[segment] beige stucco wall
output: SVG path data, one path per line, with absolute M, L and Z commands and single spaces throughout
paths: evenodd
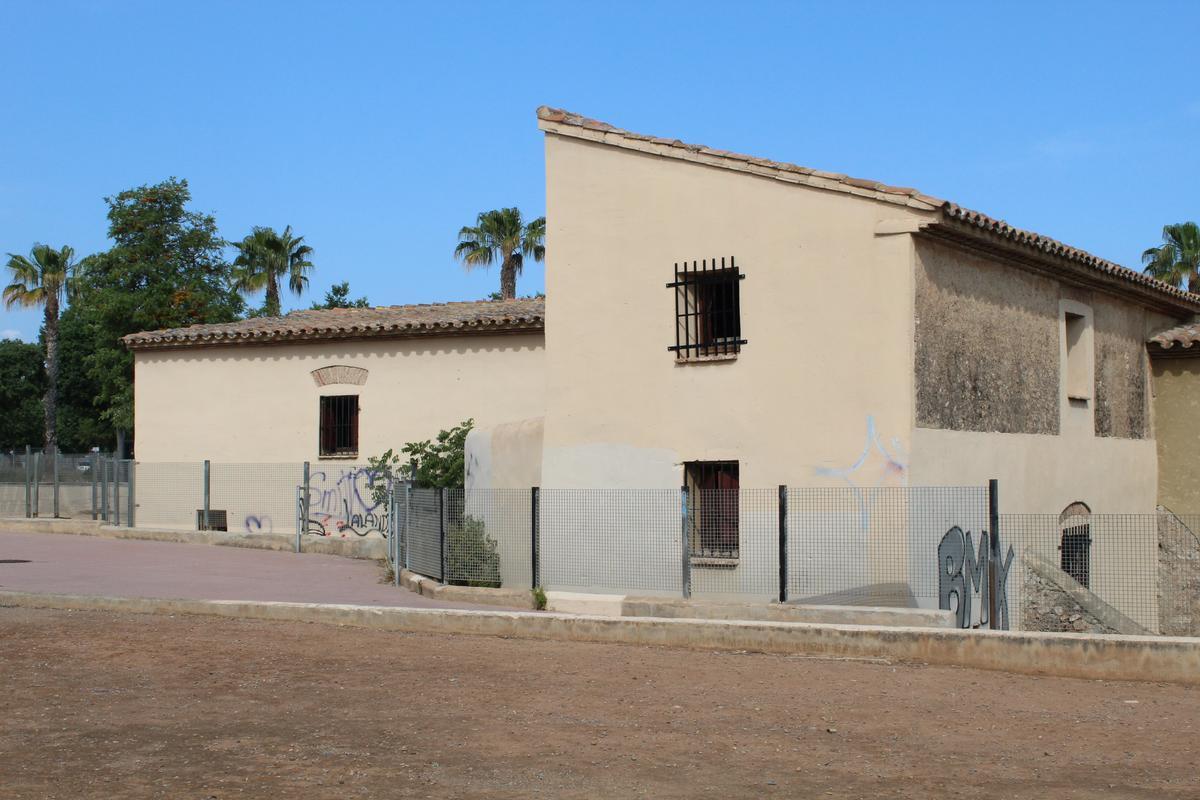
M 1154 408 L 1159 465 L 1158 502 L 1178 514 L 1200 513 L 1200 356 L 1160 358 L 1153 359 Z
M 912 248 L 907 235 L 875 235 L 881 221 L 909 222 L 917 212 L 856 197 L 614 148 L 550 133 L 547 137 L 547 406 L 542 486 L 676 488 L 682 481 L 682 461 L 737 459 L 744 488 L 841 482 L 824 471 L 850 468 L 865 448 L 870 424 L 903 455 L 912 419 Z M 676 261 L 733 256 L 746 277 L 741 284 L 741 333 L 749 342 L 733 362 L 679 364 L 667 347 L 675 343 L 675 295 L 668 287 Z M 870 483 L 895 477 L 876 462 L 863 470 L 862 478 Z
M 468 494 L 475 490 L 516 489 L 527 491 L 532 487 L 540 486 L 544 419 L 539 417 L 505 423 L 490 427 L 476 427 L 468 434 L 465 444 L 464 462 L 465 476 L 464 484 Z
M 318 450 L 318 396 L 356 393 L 360 398 L 359 461 L 410 441 L 428 438 L 472 416 L 480 427 L 540 415 L 544 408 L 544 342 L 541 333 L 525 334 L 351 341 L 262 346 L 242 346 L 139 351 L 135 353 L 135 454 L 138 462 L 310 462 L 337 465 L 340 459 L 321 459 Z M 316 386 L 311 371 L 329 365 L 349 365 L 369 370 L 365 384 Z
M 916 246 L 917 330 L 916 386 L 918 399 L 909 476 L 911 485 L 962 485 L 1000 479 L 1002 512 L 1056 514 L 1073 502 L 1084 502 L 1096 513 L 1149 513 L 1154 511 L 1158 463 L 1149 415 L 1147 336 L 1174 323 L 1170 318 L 1123 299 L 1021 271 L 996 259 L 921 240 Z M 1068 359 L 1064 312 L 1081 315 L 1087 320 L 1086 344 L 1092 388 L 1085 401 L 1068 399 L 1064 369 Z

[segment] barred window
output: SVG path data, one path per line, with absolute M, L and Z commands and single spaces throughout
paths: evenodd
M 685 463 L 685 484 L 688 488 L 689 510 L 688 518 L 691 554 L 694 558 L 728 560 L 739 558 L 739 465 L 737 461 L 698 461 Z
M 358 454 L 359 406 L 358 395 L 320 396 L 320 410 L 319 451 L 321 456 L 353 456 Z
M 675 263 L 675 280 L 666 286 L 675 290 L 676 324 L 676 344 L 667 348 L 676 354 L 678 361 L 715 356 L 735 356 L 747 342 L 741 336 L 740 303 L 740 281 L 745 277 L 739 271 L 732 256 L 726 263 L 726 258 Z

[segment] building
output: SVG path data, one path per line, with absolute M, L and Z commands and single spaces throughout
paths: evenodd
M 681 566 L 701 593 L 771 596 L 779 486 L 840 492 L 844 505 L 788 508 L 808 563 L 798 569 L 808 597 L 838 598 L 867 586 L 900 602 L 938 603 L 940 542 L 952 525 L 976 533 L 988 526 L 984 483 L 998 478 L 1005 513 L 1046 515 L 1053 524 L 1011 533 L 1032 553 L 1055 554 L 1049 567 L 1109 601 L 1130 626 L 1166 630 L 1156 592 L 1156 505 L 1200 513 L 1194 486 L 1196 360 L 1190 356 L 1200 298 L 1067 245 L 918 191 L 623 130 L 560 110 L 540 108 L 537 121 L 545 136 L 547 203 L 547 301 L 529 301 L 319 312 L 128 337 L 135 354 L 139 514 L 149 502 L 143 477 L 169 461 L 289 462 L 276 490 L 284 504 L 260 515 L 254 476 L 232 470 L 230 525 L 296 517 L 290 498 L 299 461 L 322 471 L 320 530 L 363 530 L 353 508 L 370 475 L 343 465 L 473 416 L 477 425 L 467 442 L 464 513 L 502 540 L 508 527 L 525 538 L 502 544 L 504 576 L 529 552 L 529 488 L 539 485 L 542 577 L 548 587 L 588 590 L 677 592 Z M 1151 527 L 1111 536 L 1087 519 L 1141 513 Z M 682 558 L 679 493 L 683 485 L 694 499 Z M 197 509 L 195 498 L 171 497 L 163 508 Z M 1118 591 L 1136 578 L 1141 594 L 1128 602 Z
M 548 247 L 545 417 L 539 475 L 542 487 L 676 487 L 689 481 L 702 485 L 958 485 L 1000 478 L 1008 507 L 1048 514 L 1082 502 L 1094 512 L 1153 511 L 1158 475 L 1148 339 L 1200 312 L 1200 299 L 1124 267 L 914 190 L 632 133 L 562 111 L 543 108 L 537 113 L 546 144 Z
M 469 418 L 484 426 L 541 414 L 544 407 L 544 309 L 540 299 L 293 312 L 284 316 L 134 334 L 124 340 L 134 354 L 138 524 L 197 527 L 203 503 L 203 462 L 209 461 L 211 527 L 250 531 L 294 529 L 295 491 L 308 461 L 313 497 L 311 526 L 317 530 L 380 531 L 382 511 L 371 497 L 367 459 L 410 442 L 425 440 Z

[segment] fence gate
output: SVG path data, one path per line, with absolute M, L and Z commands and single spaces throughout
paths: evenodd
M 445 491 L 438 489 L 413 487 L 409 489 L 408 506 L 408 523 L 406 527 L 404 560 L 409 570 L 443 582 L 445 575 Z

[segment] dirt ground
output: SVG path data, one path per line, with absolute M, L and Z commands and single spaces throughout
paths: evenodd
M 1200 690 L 1175 686 L 1033 678 L 962 669 L 737 653 L 713 653 L 639 647 L 403 634 L 310 624 L 0 608 L 0 798 L 368 798 L 813 797 L 1197 798 L 1200 794 Z

